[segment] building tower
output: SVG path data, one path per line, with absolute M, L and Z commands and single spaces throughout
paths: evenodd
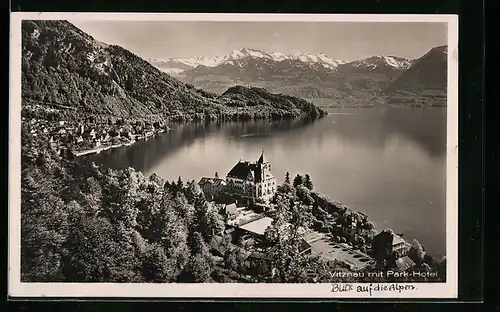
M 264 149 L 262 149 L 262 153 L 257 162 L 258 165 L 262 166 L 262 168 L 270 172 L 271 170 L 271 166 L 269 162 L 265 156 L 264 153 Z

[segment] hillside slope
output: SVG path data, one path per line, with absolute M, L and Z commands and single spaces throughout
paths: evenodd
M 23 108 L 38 106 L 45 108 L 55 108 L 61 110 L 64 114 L 78 118 L 91 115 L 107 115 L 130 118 L 159 118 L 188 119 L 193 117 L 214 119 L 228 114 L 232 119 L 243 112 L 245 116 L 269 117 L 257 111 L 257 107 L 233 107 L 226 105 L 226 99 L 220 99 L 219 95 L 203 91 L 180 81 L 159 70 L 146 61 L 121 47 L 99 42 L 67 21 L 23 21 L 22 30 L 22 100 Z M 290 105 L 286 115 L 295 116 L 306 114 L 310 111 L 320 112 L 309 103 L 308 111 Z M 282 113 L 281 109 L 275 112 Z
M 414 61 L 411 67 L 391 83 L 384 91 L 388 96 L 389 102 L 414 102 L 435 105 L 442 105 L 446 102 L 447 84 L 447 46 L 440 46 L 432 49 L 420 58 Z

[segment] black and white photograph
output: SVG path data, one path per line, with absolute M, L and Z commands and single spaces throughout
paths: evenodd
M 457 156 L 455 147 L 458 141 L 457 16 L 331 16 L 241 15 L 153 14 L 19 13 L 12 22 L 11 44 L 10 155 L 10 284 L 17 294 L 29 296 L 79 294 L 76 287 L 89 296 L 138 296 L 155 286 L 146 296 L 325 297 L 345 296 L 426 297 L 451 297 L 457 292 Z M 392 293 L 382 285 L 392 285 Z

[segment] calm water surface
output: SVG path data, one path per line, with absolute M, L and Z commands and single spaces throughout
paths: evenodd
M 378 228 L 391 228 L 404 234 L 407 239 L 417 238 L 433 255 L 445 255 L 445 196 L 446 108 L 403 108 L 367 109 L 356 109 L 332 110 L 329 116 L 314 122 L 304 121 L 271 122 L 264 121 L 218 124 L 193 124 L 177 126 L 170 131 L 144 142 L 139 142 L 129 147 L 104 152 L 93 157 L 95 162 L 113 168 L 134 167 L 147 175 L 155 173 L 169 180 L 173 180 L 180 176 L 185 180 L 192 179 L 199 180 L 201 176 L 225 175 L 239 159 L 257 160 L 263 147 L 276 177 L 282 182 L 287 170 L 293 176 L 298 173 L 309 173 L 316 188 L 358 211 L 367 213 Z

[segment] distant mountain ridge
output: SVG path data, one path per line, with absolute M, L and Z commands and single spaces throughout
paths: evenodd
M 418 59 L 414 61 L 410 67 L 393 81 L 389 85 L 384 91 L 387 97 L 387 101 L 391 103 L 418 103 L 428 105 L 445 106 L 447 97 L 447 46 L 440 46 L 434 48 Z
M 339 65 L 347 62 L 331 58 L 323 54 L 313 54 L 305 53 L 299 54 L 275 52 L 269 53 L 256 49 L 246 48 L 238 50 L 234 50 L 226 56 L 202 57 L 180 58 L 170 58 L 163 60 L 151 58 L 145 59 L 160 69 L 168 73 L 178 73 L 201 66 L 208 67 L 214 67 L 222 65 L 228 65 L 241 66 L 240 62 L 249 58 L 264 60 L 271 62 L 281 62 L 286 60 L 293 61 L 298 61 L 311 66 L 320 65 L 329 69 L 334 69 Z
M 242 87 L 238 90 L 244 92 L 237 101 L 227 96 L 211 93 L 182 82 L 159 70 L 146 61 L 122 47 L 99 42 L 67 21 L 51 20 L 22 21 L 22 107 L 35 106 L 45 108 L 57 107 L 75 118 L 84 118 L 91 115 L 104 116 L 108 115 L 131 118 L 208 119 L 229 118 L 233 119 L 246 118 L 272 118 L 297 117 L 303 115 L 320 116 L 326 113 L 306 100 L 278 95 L 263 95 L 261 90 Z
M 337 69 L 338 74 L 342 74 L 347 71 L 366 72 L 380 71 L 382 72 L 388 69 L 401 70 L 406 70 L 412 65 L 413 61 L 405 58 L 393 56 L 375 56 L 364 59 L 350 62 L 342 64 Z
M 249 58 L 265 60 L 278 63 L 284 61 L 296 61 L 302 63 L 303 66 L 309 66 L 313 67 L 322 66 L 333 71 L 341 65 L 344 65 L 344 68 L 349 67 L 373 69 L 379 66 L 385 66 L 397 69 L 407 69 L 411 64 L 412 60 L 394 56 L 375 56 L 360 60 L 352 61 L 348 61 L 332 58 L 323 53 L 318 54 L 304 53 L 297 53 L 265 52 L 261 50 L 249 48 L 242 48 L 244 49 L 234 50 L 229 54 L 225 56 L 218 56 L 210 57 L 200 56 L 188 58 L 169 58 L 165 59 L 145 58 L 151 64 L 168 73 L 178 74 L 200 66 L 211 68 L 223 65 L 230 65 L 241 66 L 240 61 Z
M 240 85 L 265 88 L 271 92 L 281 93 L 293 96 L 312 99 L 329 99 L 332 106 L 366 106 L 397 105 L 398 98 L 404 99 L 403 104 L 407 103 L 444 106 L 443 101 L 421 101 L 422 97 L 418 96 L 419 92 L 415 91 L 410 97 L 407 91 L 403 97 L 399 97 L 396 91 L 404 84 L 406 89 L 412 89 L 419 90 L 428 88 L 425 84 L 421 85 L 415 84 L 416 80 L 405 74 L 413 68 L 419 68 L 422 57 L 415 60 L 411 60 L 395 56 L 375 56 L 360 60 L 347 62 L 331 58 L 323 54 L 316 55 L 310 54 L 287 54 L 276 52 L 268 53 L 260 50 L 245 48 L 240 50 L 234 50 L 228 56 L 182 59 L 168 59 L 167 61 L 149 60 L 152 64 L 163 71 L 171 73 L 182 81 L 215 93 L 222 93 L 230 87 Z M 434 72 L 439 71 L 441 76 L 446 73 L 446 59 L 430 56 L 436 58 Z M 446 92 L 445 88 L 441 88 L 441 92 Z M 402 79 L 397 78 L 404 74 Z

